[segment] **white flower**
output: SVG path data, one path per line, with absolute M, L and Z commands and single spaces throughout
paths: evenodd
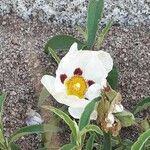
M 52 76 L 48 75 L 44 75 L 41 80 L 42 83 L 50 93 L 58 102 L 66 105 L 69 106 L 68 112 L 75 118 L 80 118 L 81 114 L 83 111 L 86 105 L 93 99 L 99 96 L 100 96 L 101 89 L 105 86 L 106 86 L 106 78 L 108 74 L 111 70 L 113 66 L 113 61 L 110 55 L 107 53 L 103 51 L 99 51 L 79 50 L 77 48 L 77 43 L 74 43 L 71 47 L 68 53 L 62 58 L 56 72 L 56 78 Z M 91 117 L 91 119 L 96 119 L 96 112 L 94 112 Z

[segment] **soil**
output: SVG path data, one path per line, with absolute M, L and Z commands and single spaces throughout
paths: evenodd
M 60 25 L 48 24 L 40 22 L 36 20 L 30 21 L 25 21 L 12 14 L 13 15 L 8 15 L 0 16 L 0 92 L 6 92 L 7 96 L 5 104 L 5 109 L 3 119 L 5 127 L 5 136 L 8 137 L 16 129 L 25 125 L 26 112 L 27 108 L 31 107 L 40 113 L 40 108 L 37 107 L 38 100 L 40 91 L 41 91 L 42 87 L 40 80 L 43 75 L 47 73 L 54 76 L 57 65 L 51 56 L 46 55 L 44 52 L 44 45 L 49 37 L 62 33 L 72 35 L 77 37 L 81 37 L 80 33 L 75 28 L 67 27 Z M 109 52 L 114 59 L 114 64 L 118 67 L 119 73 L 119 82 L 118 89 L 122 94 L 124 100 L 123 103 L 126 108 L 130 110 L 144 97 L 149 95 L 150 87 L 150 41 L 149 43 L 150 35 L 150 27 L 145 25 L 139 25 L 138 27 L 132 26 L 113 26 L 101 48 L 103 50 Z M 33 135 L 26 137 L 22 137 L 18 142 L 23 150 L 36 150 L 41 144 L 41 136 Z M 62 132 L 56 135 L 52 141 L 58 146 L 59 146 L 69 141 L 69 132 L 67 126 L 61 124 Z M 136 137 L 137 131 L 133 128 L 124 129 L 123 135 L 132 139 Z M 61 106 L 51 97 L 49 97 L 49 101 L 54 103 L 57 107 Z M 145 116 L 148 110 L 138 115 L 140 116 Z M 60 56 L 63 56 L 61 52 Z

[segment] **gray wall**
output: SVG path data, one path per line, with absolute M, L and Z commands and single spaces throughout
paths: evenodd
M 75 24 L 82 25 L 85 21 L 87 6 L 87 0 L 0 0 L 0 14 L 2 15 L 13 12 L 24 19 L 28 20 L 33 18 L 37 16 L 40 21 L 52 23 L 51 22 L 58 24 L 59 23 L 63 23 L 69 25 L 73 25 Z M 150 24 L 150 0 L 105 0 L 105 4 L 104 17 L 102 20 L 102 23 L 106 23 L 110 18 L 113 18 L 115 22 L 124 25 L 137 25 L 141 23 L 146 24 Z

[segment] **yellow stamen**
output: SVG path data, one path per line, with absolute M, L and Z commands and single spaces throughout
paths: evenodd
M 79 97 L 80 98 L 84 98 L 84 96 L 87 90 L 88 86 L 85 80 L 82 76 L 74 75 L 76 76 L 71 77 L 70 79 L 65 82 L 66 87 L 67 91 L 67 94 L 70 95 L 74 95 Z

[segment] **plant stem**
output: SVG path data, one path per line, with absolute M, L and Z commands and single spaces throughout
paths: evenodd
M 105 133 L 104 131 L 104 137 L 103 150 L 112 150 L 111 139 L 111 134 L 109 133 Z

